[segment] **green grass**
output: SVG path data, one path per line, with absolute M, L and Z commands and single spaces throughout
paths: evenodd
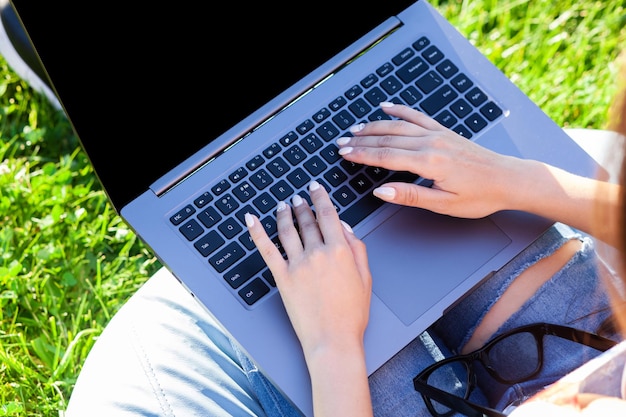
M 82 363 L 97 337 L 115 312 L 160 265 L 110 207 L 67 121 L 11 71 L 0 56 L 0 307 L 0 416 L 58 416 L 64 410 Z M 626 37 L 622 28 L 626 14 L 624 1 L 533 0 L 529 1 L 483 0 L 457 1 L 432 1 L 469 39 L 561 126 L 599 128 L 606 126 L 608 107 L 616 88 L 616 59 Z

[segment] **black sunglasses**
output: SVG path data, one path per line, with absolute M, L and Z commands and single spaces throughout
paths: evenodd
M 545 335 L 551 335 L 582 344 L 603 352 L 616 345 L 615 341 L 598 335 L 566 326 L 546 323 L 537 323 L 523 326 L 502 334 L 490 341 L 481 348 L 473 352 L 444 359 L 426 368 L 413 379 L 414 388 L 421 394 L 430 413 L 436 417 L 447 417 L 457 412 L 470 417 L 505 417 L 506 413 L 468 401 L 469 397 L 476 386 L 476 375 L 474 369 L 474 362 L 479 361 L 493 378 L 499 382 L 508 385 L 513 385 L 530 379 L 539 373 L 543 365 L 543 339 Z M 524 361 L 512 361 L 507 359 L 523 351 Z M 533 346 L 535 350 L 529 350 L 529 346 Z

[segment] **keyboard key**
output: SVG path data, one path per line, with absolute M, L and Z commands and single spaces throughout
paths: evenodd
M 422 56 L 431 64 L 435 64 L 444 58 L 443 54 L 436 46 L 432 45 L 425 49 L 423 53 L 422 51 Z
M 447 79 L 448 79 L 453 75 L 458 72 L 458 67 L 452 63 L 449 59 L 446 59 L 439 64 L 438 64 L 436 68 L 438 72 L 442 75 Z
M 237 222 L 235 218 L 230 217 L 225 219 L 223 223 L 218 226 L 219 231 L 228 239 L 234 238 L 237 234 L 243 230 L 242 226 Z
M 398 66 L 402 64 L 415 55 L 415 51 L 410 48 L 406 48 L 400 53 L 392 58 L 392 62 L 396 65 Z
M 333 116 L 332 120 L 336 123 L 339 129 L 345 130 L 355 124 L 356 120 L 352 115 L 345 110 L 341 110 L 337 115 Z
M 297 126 L 296 131 L 301 135 L 302 135 L 308 132 L 314 128 L 314 123 L 309 119 L 308 119 L 304 121 L 304 122 Z
M 419 38 L 417 41 L 412 44 L 413 48 L 419 51 L 423 49 L 428 45 L 430 44 L 430 42 L 428 38 L 424 36 L 424 37 Z
M 187 205 L 182 209 L 172 216 L 170 218 L 171 223 L 175 225 L 178 225 L 195 213 L 196 210 L 190 205 Z
M 262 257 L 258 251 L 255 251 L 240 263 L 224 275 L 224 279 L 234 288 L 237 288 L 253 277 L 257 273 L 259 272 L 265 267 L 265 263 Z
M 264 159 L 261 155 L 257 155 L 254 157 L 246 163 L 246 167 L 250 170 L 253 171 L 260 167 L 264 163 Z
M 471 115 L 465 120 L 465 124 L 474 132 L 478 132 L 487 126 L 487 121 L 481 116 L 477 113 L 475 113 Z
M 233 241 L 225 247 L 217 252 L 213 257 L 209 258 L 209 264 L 219 273 L 223 272 L 231 266 L 240 259 L 245 256 L 245 250 L 237 242 Z
M 286 161 L 280 157 L 278 157 L 273 160 L 267 165 L 267 169 L 271 172 L 274 177 L 278 178 L 289 171 L 290 168 Z
M 213 200 L 213 196 L 207 191 L 208 192 L 205 192 L 194 200 L 194 203 L 196 207 L 201 208 Z
M 271 210 L 276 206 L 277 202 L 274 198 L 272 198 L 270 194 L 266 192 L 264 192 L 256 198 L 253 201 L 254 206 L 258 208 L 260 212 L 264 213 L 264 214 Z
M 224 192 L 231 187 L 231 185 L 228 181 L 224 179 L 219 182 L 214 186 L 213 186 L 211 190 L 217 196 L 221 195 Z
M 270 190 L 275 197 L 276 197 L 278 201 L 285 201 L 289 196 L 293 194 L 294 190 L 285 180 L 281 180 L 270 188 Z
M 298 137 L 296 133 L 292 131 L 290 131 L 290 132 L 283 136 L 279 141 L 282 145 L 286 147 L 290 145 L 296 141 Z
M 358 118 L 362 118 L 373 109 L 363 98 L 359 98 L 352 102 L 348 107 L 353 114 Z
M 461 73 L 454 77 L 451 81 L 451 83 L 458 91 L 462 93 L 466 91 L 473 85 L 473 83 L 465 74 Z
M 259 278 L 255 278 L 252 282 L 241 289 L 238 293 L 243 300 L 249 305 L 252 305 L 265 295 L 270 291 L 269 287 Z
M 363 91 L 363 90 L 360 86 L 356 85 L 355 85 L 346 91 L 344 95 L 350 100 L 352 100 L 360 95 Z
M 205 231 L 195 219 L 191 219 L 183 225 L 179 229 L 184 236 L 190 241 L 194 240 L 202 234 Z
M 487 100 L 487 97 L 483 91 L 477 87 L 473 87 L 466 95 L 465 93 L 465 97 L 473 106 L 477 107 L 483 103 Z
M 480 108 L 480 112 L 490 121 L 492 121 L 498 118 L 503 112 L 501 108 L 498 105 L 491 101 L 487 102 L 484 106 Z
M 217 231 L 212 230 L 205 235 L 194 243 L 194 247 L 199 251 L 201 255 L 205 257 L 211 254 L 225 243 L 225 240 L 219 235 Z
M 330 122 L 326 122 L 316 129 L 316 133 L 325 141 L 327 142 L 339 135 L 339 131 L 336 126 L 335 126 Z
M 241 167 L 229 175 L 229 177 L 230 181 L 234 183 L 238 182 L 244 178 L 247 174 L 248 173 L 246 169 L 242 167 Z
M 341 205 L 345 207 L 357 198 L 356 194 L 348 187 L 344 185 L 334 192 L 332 195 L 335 201 L 336 201 Z
M 293 165 L 297 165 L 306 158 L 306 154 L 299 145 L 294 145 L 286 150 L 283 155 L 287 161 Z
M 300 188 L 307 184 L 311 181 L 311 177 L 301 168 L 298 168 L 286 176 L 288 180 L 295 188 Z
M 464 126 L 460 124 L 455 127 L 451 129 L 461 136 L 465 137 L 465 138 L 469 139 L 473 136 L 469 129 L 468 129 Z
M 250 176 L 250 181 L 258 190 L 262 190 L 270 185 L 273 181 L 272 177 L 270 176 L 268 172 L 263 169 L 261 169 Z
M 208 208 L 199 213 L 197 217 L 202 223 L 205 227 L 209 228 L 216 224 L 223 218 L 217 211 L 214 207 L 208 207 Z
M 316 154 L 313 157 L 304 162 L 303 166 L 313 177 L 317 176 L 326 170 L 327 166 Z
M 239 203 L 229 194 L 226 194 L 216 201 L 216 207 L 220 210 L 222 214 L 226 215 L 232 212 L 239 207 Z
M 256 190 L 248 182 L 244 182 L 239 185 L 233 188 L 232 192 L 241 202 L 245 202 L 257 194 Z
M 421 106 L 429 115 L 433 115 L 440 111 L 444 107 L 455 99 L 458 95 L 450 86 L 444 85 L 437 90 L 431 95 L 421 102 Z
M 338 110 L 347 104 L 347 102 L 345 98 L 341 96 L 339 96 L 329 104 L 329 108 L 333 111 L 337 111 Z
M 415 57 L 406 64 L 395 73 L 405 84 L 408 84 L 423 74 L 428 70 L 428 64 L 420 57 Z
M 281 147 L 278 143 L 274 143 L 271 145 L 263 151 L 263 155 L 267 158 L 270 159 L 277 155 L 280 151 Z

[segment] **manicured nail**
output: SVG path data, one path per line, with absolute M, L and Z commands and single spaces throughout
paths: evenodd
M 316 181 L 314 180 L 310 182 L 309 189 L 310 191 L 314 191 L 320 188 L 320 184 Z
M 342 224 L 343 227 L 350 233 L 354 233 L 353 230 L 350 225 L 345 222 L 346 221 L 340 220 Z
M 341 137 L 336 140 L 337 145 L 341 146 L 345 145 L 349 143 L 351 138 L 349 137 Z
M 283 201 L 279 201 L 277 204 L 276 211 L 279 212 L 285 210 L 287 208 L 287 204 Z
M 379 103 L 380 107 L 387 107 L 385 108 L 393 107 L 395 104 L 392 102 L 381 102 Z
M 300 195 L 297 194 L 292 197 L 292 203 L 294 207 L 298 207 L 299 206 L 303 203 L 303 199 L 302 198 Z
M 380 187 L 373 190 L 373 194 L 378 197 L 384 200 L 392 200 L 396 197 L 396 193 L 395 189 L 391 187 L 387 187 L 383 186 L 384 187 Z
M 344 155 L 348 154 L 353 151 L 353 148 L 351 147 L 343 147 L 338 150 L 339 155 Z
M 254 219 L 252 215 L 248 212 L 246 212 L 244 216 L 245 222 L 247 227 L 249 227 L 253 226 L 254 222 Z
M 355 133 L 356 133 L 364 129 L 365 125 L 364 123 L 360 123 L 356 125 L 350 127 L 350 132 Z

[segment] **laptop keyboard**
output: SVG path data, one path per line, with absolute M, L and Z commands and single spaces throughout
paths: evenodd
M 278 237 L 274 210 L 279 200 L 288 201 L 297 192 L 311 204 L 306 188 L 313 178 L 328 190 L 341 219 L 354 227 L 384 203 L 372 195 L 372 190 L 384 182 L 395 181 L 412 182 L 420 178 L 414 174 L 355 164 L 342 159 L 333 139 L 350 135 L 348 128 L 362 121 L 390 119 L 377 105 L 385 100 L 408 105 L 426 113 L 448 128 L 469 139 L 499 118 L 503 112 L 485 93 L 426 37 L 421 37 L 410 46 L 322 108 L 245 164 L 229 174 L 170 217 L 170 221 L 213 270 L 220 274 L 236 296 L 248 307 L 276 292 L 275 282 L 245 227 L 244 214 L 249 211 L 257 216 L 278 248 L 282 251 Z

